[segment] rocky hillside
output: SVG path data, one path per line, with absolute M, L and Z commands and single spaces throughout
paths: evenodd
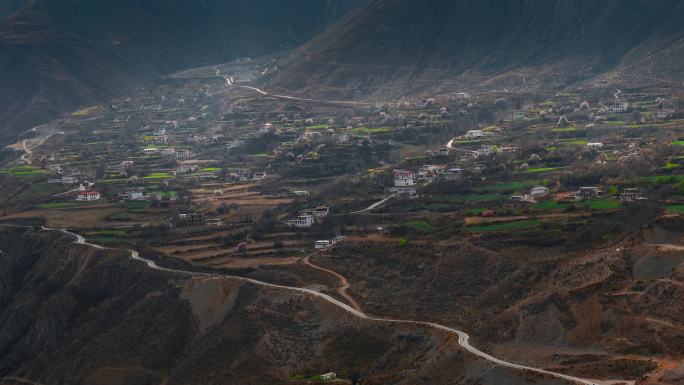
M 422 2 L 407 0 L 373 0 L 291 54 L 267 84 L 271 87 L 312 92 L 336 93 L 342 97 L 379 94 L 385 96 L 426 90 L 431 88 L 451 90 L 461 87 L 501 87 L 524 88 L 561 87 L 604 74 L 609 81 L 626 80 L 632 82 L 677 81 L 684 78 L 684 27 L 680 21 L 684 16 L 684 4 L 675 0 L 654 1 L 650 0 L 527 0 L 433 0 Z
M 47 385 L 70 384 L 110 385 L 115 384 L 223 384 L 288 383 L 296 374 L 314 374 L 328 372 L 347 373 L 358 372 L 366 384 L 404 384 L 427 383 L 454 384 L 508 383 L 523 384 L 562 384 L 556 381 L 492 366 L 459 349 L 455 339 L 440 333 L 410 326 L 399 326 L 358 320 L 330 305 L 308 296 L 283 290 L 267 289 L 225 278 L 201 279 L 149 270 L 144 264 L 131 261 L 124 252 L 110 252 L 72 244 L 72 239 L 55 232 L 39 232 L 16 228 L 1 228 L 0 234 L 0 384 L 15 384 L 17 378 Z
M 359 0 L 258 0 L 148 1 L 126 0 L 109 1 L 63 0 L 37 1 L 29 6 L 21 2 L 2 0 L 0 10 L 5 13 L 21 10 L 0 23 L 0 110 L 0 139 L 45 120 L 58 114 L 153 82 L 156 76 L 189 67 L 217 63 L 244 56 L 254 56 L 295 47 L 320 32 L 355 5 Z

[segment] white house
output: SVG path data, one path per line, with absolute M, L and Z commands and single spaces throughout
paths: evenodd
M 78 181 L 76 177 L 72 176 L 62 176 L 60 181 L 61 181 L 62 184 L 74 184 Z
M 143 154 L 148 155 L 152 155 L 160 153 L 158 148 L 146 148 L 142 150 Z
M 127 200 L 132 201 L 141 201 L 145 200 L 145 197 L 143 192 L 137 191 L 129 191 L 125 194 L 127 195 Z
M 594 150 L 598 150 L 603 148 L 604 146 L 604 144 L 599 142 L 595 142 L 591 143 L 587 143 L 586 147 L 589 149 Z
M 323 381 L 331 381 L 336 379 L 337 378 L 335 373 L 328 373 L 320 375 L 320 379 Z
M 296 196 L 308 196 L 310 195 L 309 191 L 299 190 L 300 191 L 295 191 L 291 192 L 291 195 Z
M 192 153 L 190 150 L 186 149 L 180 149 L 176 151 L 176 158 L 181 159 L 187 159 L 191 157 L 192 157 Z
M 483 137 L 485 136 L 485 133 L 481 130 L 470 130 L 466 133 L 465 137 L 471 139 Z
M 175 150 L 174 148 L 165 148 L 160 152 L 165 156 L 169 156 L 174 155 L 176 151 Z
M 550 189 L 546 187 L 542 186 L 536 186 L 531 189 L 530 194 L 531 196 L 536 197 L 542 197 L 548 195 L 550 191 Z
M 521 110 L 515 110 L 513 114 L 513 119 L 516 120 L 521 120 L 525 119 L 526 115 L 525 111 Z
M 266 176 L 266 173 L 264 172 L 255 172 L 253 175 L 252 179 L 255 181 L 263 180 Z
M 403 170 L 394 170 L 394 187 L 404 187 L 415 186 L 416 182 L 415 181 L 413 172 L 407 170 Z
M 315 249 L 320 250 L 324 250 L 329 248 L 333 246 L 333 245 L 332 241 L 328 240 L 318 240 L 314 242 L 314 245 Z
M 82 191 L 84 192 L 79 192 L 77 196 L 77 201 L 96 201 L 101 199 L 100 193 L 95 191 Z
M 614 113 L 622 113 L 626 112 L 628 108 L 628 104 L 625 102 L 617 102 L 611 107 L 611 111 Z
M 306 214 L 303 214 L 287 221 L 287 224 L 294 227 L 301 228 L 307 228 L 311 227 L 314 223 L 314 216 Z

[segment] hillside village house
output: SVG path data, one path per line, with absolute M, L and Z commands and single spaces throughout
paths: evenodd
M 444 147 L 437 151 L 437 156 L 441 157 L 445 157 L 449 156 L 450 152 L 450 149 L 445 147 Z
M 513 112 L 513 119 L 516 120 L 521 120 L 525 119 L 526 115 L 525 111 L 519 110 Z
M 576 201 L 581 201 L 599 197 L 603 196 L 602 195 L 602 191 L 597 187 L 592 186 L 590 187 L 581 187 L 574 195 Z
M 152 155 L 160 153 L 158 148 L 146 148 L 142 150 L 143 154 L 148 155 Z
M 176 158 L 179 159 L 187 159 L 191 157 L 192 157 L 192 152 L 188 149 L 180 149 L 176 151 Z
M 287 221 L 286 223 L 291 226 L 293 227 L 300 228 L 307 228 L 311 227 L 314 223 L 314 216 L 312 215 L 307 214 L 303 214 Z
M 96 201 L 101 199 L 100 193 L 95 191 L 84 191 L 78 193 L 76 200 L 79 201 L 85 202 L 86 201 Z
M 169 156 L 174 155 L 176 151 L 175 150 L 174 148 L 165 148 L 160 152 L 165 156 Z
M 639 189 L 635 188 L 627 188 L 629 189 L 624 189 L 624 190 L 620 195 L 620 200 L 623 202 L 629 202 L 642 201 L 647 200 L 647 198 L 643 196 L 642 192 Z
M 388 189 L 389 192 L 401 195 L 413 196 L 417 194 L 416 183 L 413 172 L 406 170 L 394 170 L 394 187 Z
M 548 195 L 550 191 L 550 189 L 546 187 L 542 186 L 536 186 L 531 189 L 530 194 L 531 196 L 536 198 L 539 197 L 543 197 Z
M 459 180 L 463 177 L 464 171 L 463 169 L 456 167 L 448 169 L 442 175 L 445 181 L 454 181 Z
M 586 147 L 591 150 L 598 150 L 603 148 L 604 146 L 604 144 L 599 142 L 595 142 L 593 143 L 587 143 Z
M 628 103 L 624 102 L 617 102 L 611 107 L 611 111 L 614 113 L 623 113 L 627 111 L 628 107 Z
M 262 180 L 266 178 L 266 172 L 255 172 L 253 175 L 252 180 L 257 181 L 258 181 Z
M 485 133 L 481 130 L 470 130 L 466 133 L 465 138 L 471 139 L 483 137 L 485 136 Z
M 132 201 L 141 201 L 145 200 L 145 197 L 143 192 L 137 191 L 129 191 L 127 193 L 126 192 L 127 200 Z

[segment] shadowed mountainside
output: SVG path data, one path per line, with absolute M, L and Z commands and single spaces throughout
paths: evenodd
M 358 0 L 238 0 L 222 1 L 146 0 L 97 1 L 79 0 L 53 0 L 37 2 L 0 23 L 0 82 L 3 86 L 0 95 L 0 140 L 64 112 L 69 112 L 77 107 L 148 85 L 159 75 L 190 67 L 221 62 L 244 56 L 254 56 L 291 48 L 314 36 L 356 4 Z M 8 1 L 0 3 L 8 12 L 22 8 L 20 4 Z
M 678 81 L 684 78 L 684 25 L 680 22 L 684 16 L 684 4 L 675 0 L 654 1 L 650 0 L 527 0 L 433 0 L 422 2 L 407 0 L 374 0 L 342 19 L 326 31 L 290 54 L 266 83 L 268 87 L 333 94 L 345 97 L 406 93 L 434 88 L 447 90 L 465 86 L 482 88 L 501 87 L 538 88 L 561 87 L 603 74 L 609 80 L 627 80 L 631 82 Z
M 74 245 L 71 238 L 56 233 L 2 228 L 0 232 L 0 345 L 0 377 L 18 377 L 48 385 L 67 384 L 187 384 L 228 383 L 235 384 L 286 383 L 297 374 L 358 371 L 367 384 L 411 384 L 421 382 L 447 384 L 500 383 L 504 379 L 513 384 L 559 384 L 563 382 L 492 366 L 459 349 L 455 338 L 435 331 L 408 325 L 402 326 L 360 320 L 332 305 L 305 295 L 278 289 L 267 289 L 225 278 L 196 278 L 151 270 L 129 259 L 124 252 L 97 250 L 91 247 Z

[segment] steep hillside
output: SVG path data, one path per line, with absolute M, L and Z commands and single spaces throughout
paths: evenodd
M 291 48 L 314 36 L 356 4 L 358 0 L 287 0 L 283 1 L 267 0 L 252 1 L 244 0 L 190 2 L 181 0 L 117 1 L 53 0 L 40 1 L 13 15 L 0 25 L 0 82 L 3 86 L 0 95 L 0 139 L 62 112 L 150 83 L 158 75 L 189 67 L 220 62 L 243 56 L 253 56 Z M 18 5 L 6 1 L 7 8 L 17 9 Z
M 652 81 L 656 78 L 678 80 L 684 77 L 682 39 L 684 28 L 680 21 L 684 16 L 684 4 L 675 0 L 654 1 L 650 0 L 527 0 L 431 0 L 427 2 L 404 0 L 374 0 L 294 52 L 280 66 L 280 72 L 269 79 L 267 86 L 310 92 L 337 92 L 340 96 L 368 95 L 380 92 L 392 94 L 438 87 L 448 90 L 461 86 L 482 87 L 560 87 L 613 70 L 613 75 L 635 74 L 638 80 Z
M 15 378 L 51 385 L 66 384 L 229 384 L 286 383 L 297 374 L 358 372 L 366 384 L 413 384 L 417 383 L 470 384 L 500 383 L 561 385 L 559 381 L 492 366 L 459 349 L 455 339 L 441 333 L 408 325 L 400 326 L 359 320 L 331 305 L 308 296 L 278 289 L 267 289 L 229 279 L 207 278 L 201 279 L 150 270 L 144 264 L 131 261 L 123 252 L 109 252 L 72 244 L 72 239 L 55 232 L 38 232 L 15 228 L 1 228 L 0 234 L 0 383 L 15 384 Z

